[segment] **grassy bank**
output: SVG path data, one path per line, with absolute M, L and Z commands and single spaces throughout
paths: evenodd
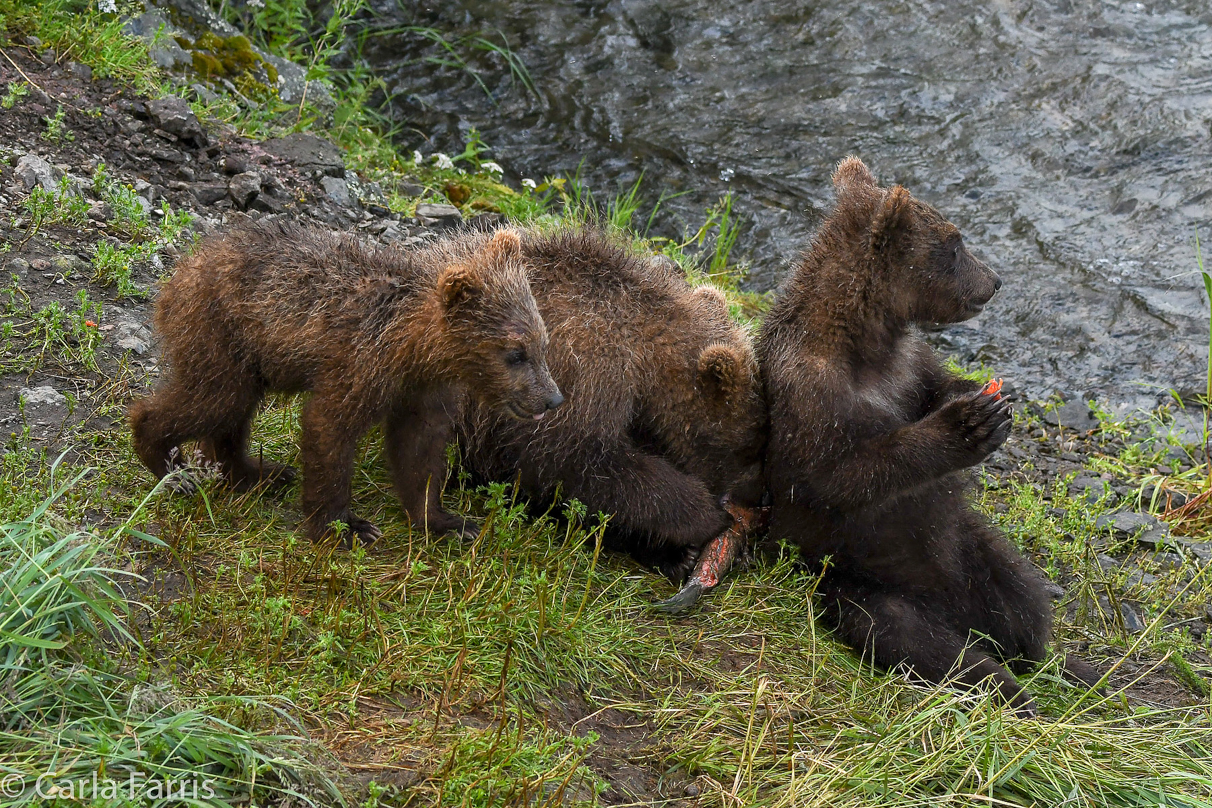
M 560 502 L 538 517 L 503 486 L 471 490 L 456 473 L 446 489 L 447 508 L 486 520 L 475 542 L 411 531 L 391 493 L 375 434 L 363 443 L 353 497 L 385 534 L 375 547 L 349 552 L 310 544 L 298 532 L 297 487 L 281 497 L 235 493 L 209 483 L 193 498 L 154 491 L 121 423 L 125 404 L 154 380 L 150 368 L 127 353 L 108 354 L 95 325 L 148 293 L 122 263 L 189 246 L 180 208 L 157 218 L 129 202 L 123 183 L 101 179 L 109 259 L 95 252 L 85 299 L 46 302 L 48 283 L 28 273 L 5 290 L 3 382 L 74 382 L 73 416 L 54 435 L 40 436 L 23 405 L 0 458 L 0 660 L 0 777 L 18 775 L 26 804 L 54 804 L 33 792 L 41 773 L 71 782 L 98 770 L 169 778 L 193 771 L 213 775 L 223 792 L 212 803 L 240 804 L 251 790 L 257 804 L 445 805 L 668 804 L 691 805 L 1212 805 L 1212 729 L 1207 636 L 1194 631 L 1212 600 L 1212 571 L 1175 543 L 1152 548 L 1098 526 L 1099 517 L 1125 508 L 1163 510 L 1151 490 L 1197 495 L 1207 489 L 1205 459 L 1181 456 L 1181 440 L 1164 436 L 1176 413 L 1124 422 L 1104 417 L 1089 434 L 1049 423 L 1046 408 L 1019 408 L 1011 451 L 983 472 L 978 504 L 1066 590 L 1057 603 L 1059 638 L 1109 673 L 1105 697 L 1078 690 L 1061 679 L 1056 656 L 1028 681 L 1044 713 L 1040 721 L 1019 721 L 982 697 L 926 687 L 865 668 L 812 621 L 814 579 L 775 538 L 696 613 L 676 620 L 653 613 L 650 604 L 671 594 L 669 583 L 600 547 L 600 516 Z M 450 159 L 400 152 L 366 104 L 370 76 L 336 76 L 320 58 L 308 61 L 315 77 L 333 79 L 334 111 L 264 99 L 255 107 L 230 95 L 193 104 L 212 123 L 255 138 L 295 130 L 315 131 L 343 145 L 348 166 L 383 190 L 385 206 L 408 215 L 419 201 L 456 201 L 466 215 L 491 211 L 536 226 L 595 217 L 678 263 L 693 280 L 728 287 L 738 319 L 760 318 L 763 300 L 739 292 L 731 252 L 738 230 L 726 199 L 679 241 L 648 241 L 636 193 L 593 201 L 575 177 L 536 178 L 534 187 L 507 188 L 478 139 Z M 183 92 L 152 66 L 144 45 L 121 35 L 117 17 L 83 3 L 0 1 L 3 52 L 44 53 L 19 37 L 37 36 L 62 62 L 77 61 L 148 93 Z M 29 234 L 38 210 L 40 236 L 9 241 L 0 260 L 34 249 L 59 253 L 87 216 L 68 191 L 15 200 L 5 211 L 7 233 Z M 266 16 L 252 39 L 285 55 L 324 54 L 333 20 L 301 16 L 293 23 Z M 257 420 L 252 450 L 280 463 L 297 461 L 297 405 L 275 399 Z M 1205 542 L 1210 532 L 1201 510 L 1173 513 L 1174 535 Z M 1071 484 L 1078 467 L 1110 485 L 1094 497 Z M 1145 626 L 1126 624 L 1125 601 Z

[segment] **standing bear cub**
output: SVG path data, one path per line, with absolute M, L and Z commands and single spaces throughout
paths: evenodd
M 309 534 L 318 539 L 339 521 L 365 542 L 379 537 L 378 528 L 350 513 L 351 481 L 357 442 L 376 422 L 383 422 L 387 458 L 397 495 L 413 524 L 424 529 L 476 533 L 476 527 L 440 508 L 446 445 L 453 435 L 452 418 L 465 394 L 516 419 L 537 420 L 563 400 L 546 366 L 547 332 L 530 290 L 516 231 L 466 235 L 414 252 L 365 247 L 354 237 L 305 228 L 282 220 L 263 220 L 207 241 L 180 264 L 158 299 L 155 320 L 171 370 L 154 394 L 131 405 L 130 418 L 136 454 L 160 478 L 180 462 L 180 443 L 193 439 L 234 487 L 292 480 L 294 470 L 247 457 L 250 422 L 267 392 L 310 393 L 301 413 L 302 505 Z
M 795 540 L 812 563 L 830 557 L 821 585 L 826 614 L 845 641 L 885 668 L 905 664 L 931 682 L 953 681 L 969 688 L 990 679 L 1001 697 L 1022 714 L 1034 713 L 1034 702 L 1001 663 L 1020 673 L 1025 663 L 1043 661 L 1051 638 L 1051 608 L 1043 577 L 966 500 L 967 478 L 960 472 L 980 462 L 1006 440 L 1012 426 L 1009 402 L 945 371 L 914 326 L 960 322 L 978 314 L 1002 284 L 997 275 L 968 252 L 955 225 L 900 187 L 880 188 L 865 165 L 853 156 L 840 163 L 833 176 L 838 203 L 794 274 L 787 280 L 759 335 L 758 353 L 770 410 L 771 432 L 765 476 L 773 498 L 771 532 Z M 1082 662 L 1070 659 L 1068 669 L 1086 682 L 1099 677 Z

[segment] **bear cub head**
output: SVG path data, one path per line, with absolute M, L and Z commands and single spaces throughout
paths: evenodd
M 764 491 L 762 463 L 767 433 L 767 410 L 763 397 L 761 379 L 751 339 L 745 331 L 732 323 L 723 293 L 711 286 L 700 286 L 694 290 L 687 305 L 698 309 L 699 322 L 713 324 L 715 333 L 709 341 L 691 352 L 687 369 L 693 394 L 680 415 L 684 429 L 673 432 L 678 451 L 693 459 L 693 472 L 704 480 L 710 490 L 726 492 L 736 503 L 749 507 L 759 506 Z M 686 412 L 694 414 L 687 420 Z
M 856 157 L 848 157 L 839 164 L 832 176 L 838 202 L 836 215 L 846 221 L 853 236 L 860 236 L 875 269 L 880 273 L 885 297 L 894 314 L 904 321 L 925 324 L 947 324 L 960 322 L 976 316 L 1002 285 L 999 276 L 969 252 L 958 229 L 933 207 L 915 198 L 904 187 L 881 188 L 865 164 Z
M 463 260 L 446 266 L 438 275 L 437 292 L 456 369 L 474 397 L 487 406 L 502 405 L 514 418 L 538 420 L 565 401 L 549 370 L 546 359 L 548 334 L 530 287 L 522 256 L 520 236 L 515 229 L 502 229 L 495 232 L 481 247 Z

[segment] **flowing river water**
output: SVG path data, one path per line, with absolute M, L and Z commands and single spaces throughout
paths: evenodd
M 936 335 L 940 345 L 967 361 L 983 361 L 1033 397 L 1060 391 L 1094 395 L 1122 406 L 1157 403 L 1168 388 L 1201 389 L 1208 342 L 1208 304 L 1195 263 L 1196 232 L 1212 240 L 1212 10 L 1205 0 L 1142 2 L 1079 0 L 872 0 L 834 4 L 785 0 L 721 3 L 698 0 L 448 0 L 440 5 L 378 5 L 381 20 L 505 39 L 530 71 L 537 93 L 525 92 L 498 56 L 474 61 L 484 88 L 467 71 L 421 61 L 436 51 L 413 33 L 370 39 L 363 53 L 393 92 L 392 115 L 416 132 L 402 135 L 425 151 L 460 152 L 470 126 L 477 127 L 512 180 L 575 172 L 578 168 L 598 199 L 615 195 L 642 175 L 649 206 L 660 192 L 682 195 L 663 203 L 656 230 L 673 236 L 702 223 L 704 210 L 730 190 L 745 224 L 734 255 L 751 263 L 750 287 L 774 289 L 831 205 L 830 170 L 846 154 L 859 154 L 884 182 L 899 182 L 952 217 L 974 249 L 1003 275 L 1005 288 L 979 318 Z

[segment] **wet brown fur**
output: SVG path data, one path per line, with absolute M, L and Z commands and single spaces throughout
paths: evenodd
M 1008 403 L 978 392 L 979 385 L 947 373 L 915 328 L 915 324 L 959 322 L 976 314 L 1001 284 L 996 275 L 967 251 L 955 226 L 899 186 L 882 189 L 858 158 L 847 158 L 833 174 L 838 203 L 794 273 L 783 286 L 758 338 L 758 352 L 772 420 L 765 475 L 773 500 L 771 533 L 795 540 L 814 564 L 830 557 L 820 591 L 841 638 L 885 668 L 908 663 L 925 680 L 974 686 L 989 679 L 1005 701 L 1027 714 L 1035 709 L 1031 698 L 1001 663 L 1016 671 L 1044 659 L 1051 638 L 1052 614 L 1043 576 L 966 500 L 967 470 L 1003 443 L 1011 425 Z M 1069 667 L 1084 679 L 1098 678 L 1077 659 Z
M 589 513 L 611 513 L 609 534 L 614 544 L 678 580 L 684 576 L 701 546 L 731 524 L 719 501 L 729 492 L 739 503 L 754 504 L 761 493 L 760 456 L 765 437 L 765 410 L 750 339 L 730 318 L 722 293 L 710 287 L 691 288 L 683 276 L 664 270 L 598 231 L 582 228 L 524 236 L 522 253 L 531 273 L 531 286 L 552 338 L 548 359 L 553 376 L 567 396 L 567 404 L 542 423 L 512 422 L 478 407 L 469 411 L 460 429 L 467 466 L 482 479 L 517 481 L 535 503 L 549 503 L 557 491 L 586 505 Z
M 440 489 L 445 477 L 445 447 L 452 435 L 452 418 L 466 393 L 495 411 L 504 408 L 521 418 L 544 412 L 560 398 L 544 362 L 548 336 L 527 284 L 516 231 L 464 236 L 415 252 L 370 248 L 353 237 L 269 219 L 208 240 L 181 262 L 157 301 L 155 321 L 171 371 L 153 394 L 131 405 L 130 418 L 136 452 L 152 472 L 162 478 L 179 463 L 181 443 L 195 438 L 231 484 L 244 488 L 264 481 L 289 482 L 293 469 L 259 462 L 246 456 L 250 422 L 267 392 L 310 393 L 301 413 L 302 505 L 310 534 L 318 539 L 335 520 L 346 524 L 366 541 L 378 536 L 377 528 L 350 513 L 350 484 L 357 442 L 376 422 L 383 422 L 387 458 L 401 503 L 414 524 L 437 531 L 476 529 L 440 507 Z

